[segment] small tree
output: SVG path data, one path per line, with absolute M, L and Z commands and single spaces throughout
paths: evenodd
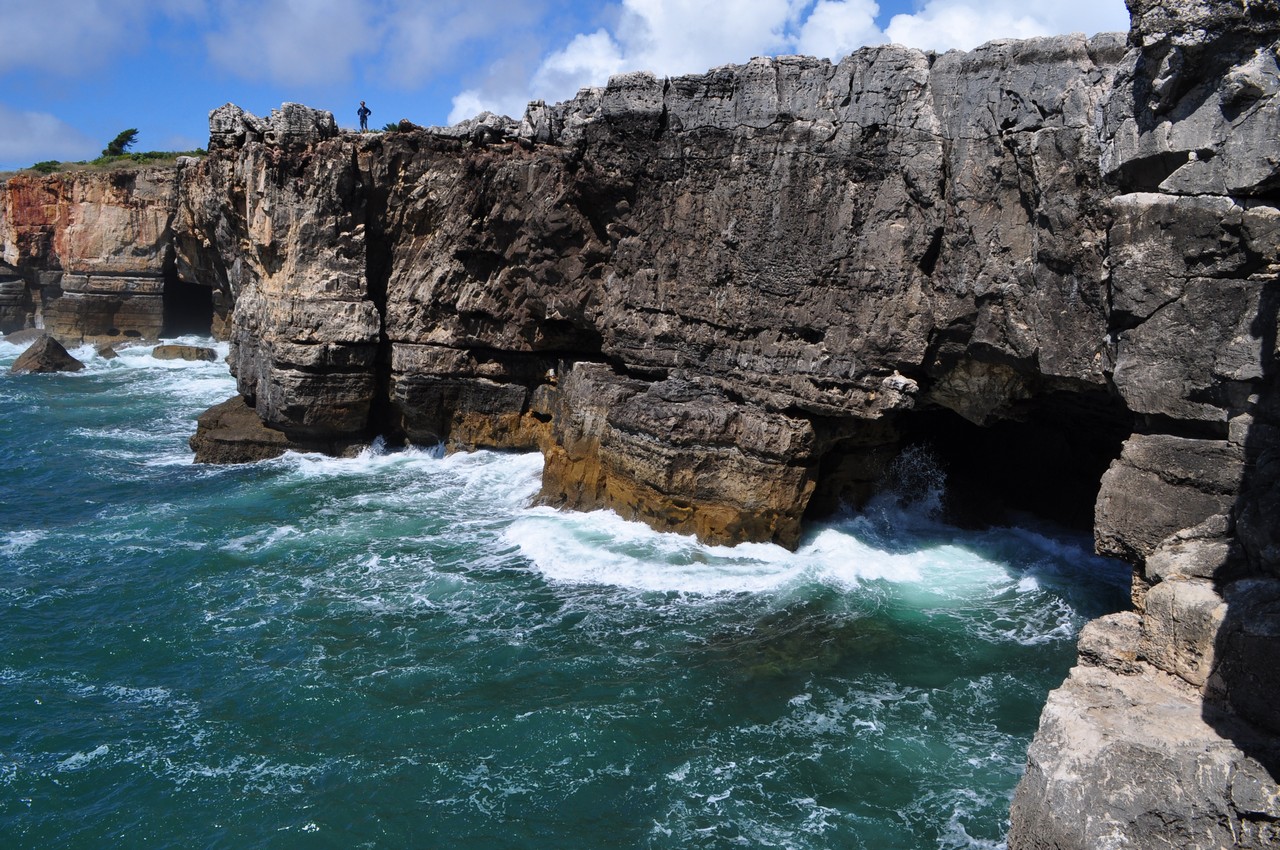
M 135 127 L 121 132 L 107 146 L 102 153 L 102 156 L 120 156 L 124 154 L 129 147 L 135 143 L 138 131 Z

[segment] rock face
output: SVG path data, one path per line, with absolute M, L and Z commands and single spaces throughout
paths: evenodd
M 17 175 L 6 180 L 0 193 L 0 333 L 36 326 L 67 342 L 157 337 L 176 321 L 187 320 L 174 330 L 181 332 L 202 329 L 181 314 L 198 310 L 202 299 L 209 313 L 210 293 L 183 283 L 175 269 L 171 223 L 176 212 L 177 188 L 174 169 L 156 168 L 105 173 L 75 172 L 45 176 Z M 207 332 L 212 321 L 205 317 L 201 328 Z
M 158 240 L 162 274 L 217 294 L 215 326 L 229 338 L 239 396 L 205 413 L 191 442 L 201 462 L 255 461 L 294 448 L 340 453 L 373 437 L 458 448 L 540 449 L 545 458 L 542 501 L 571 508 L 601 508 L 720 543 L 763 539 L 796 546 L 806 516 L 874 493 L 895 456 L 926 443 L 945 461 L 960 507 L 1012 505 L 1094 525 L 1099 549 L 1134 564 L 1134 611 L 1094 624 L 1081 636 L 1081 664 L 1051 698 L 1014 803 L 1011 848 L 1268 846 L 1275 843 L 1280 623 L 1280 410 L 1276 395 L 1280 196 L 1280 2 L 1131 1 L 1132 33 L 1006 41 L 941 56 L 892 46 L 865 49 L 836 63 L 800 57 L 767 58 L 674 79 L 627 73 L 564 104 L 532 103 L 520 122 L 485 115 L 452 129 L 344 135 L 329 114 L 288 103 L 263 120 L 229 104 L 210 113 L 210 155 L 173 171 L 166 236 Z M 93 273 L 92 255 L 122 274 L 118 249 L 54 251 L 74 233 L 70 179 L 9 183 L 4 192 L 0 318 L 46 312 L 43 282 Z
M 1086 626 L 1080 638 L 1081 663 L 1050 697 L 1028 755 L 1028 771 L 1015 798 L 1009 846 L 1032 848 L 1174 847 L 1181 848 L 1274 848 L 1280 841 L 1280 801 L 1273 772 L 1276 755 L 1275 740 L 1202 702 L 1199 689 L 1142 661 L 1139 615 L 1129 612 L 1103 618 Z
M 1087 627 L 1080 641 L 1081 664 L 1050 697 L 1013 804 L 1010 848 L 1165 847 L 1274 847 L 1280 845 L 1280 714 L 1274 702 L 1280 686 L 1280 551 L 1275 547 L 1277 508 L 1276 326 L 1280 245 L 1275 191 L 1280 187 L 1277 50 L 1280 10 L 1275 3 L 1160 3 L 1131 0 L 1131 47 L 1104 108 L 1102 166 L 1120 193 L 1111 203 L 1113 381 L 1144 432 L 1133 435 L 1100 483 L 1095 528 L 1099 550 L 1134 562 L 1134 612 L 1107 618 Z
M 1105 240 L 1109 214 L 1099 170 L 1098 111 L 1124 49 L 1119 36 L 1075 37 L 992 44 L 974 53 L 941 56 L 893 47 L 864 50 L 836 64 L 802 57 L 765 60 L 674 80 L 627 74 L 560 106 L 533 105 L 521 126 L 494 124 L 492 133 L 309 134 L 303 153 L 272 142 L 263 121 L 226 106 L 213 114 L 211 157 L 182 172 L 180 215 L 174 225 L 178 268 L 235 299 L 231 359 L 241 393 L 267 424 L 301 442 L 389 433 L 418 443 L 543 449 L 545 502 L 572 507 L 601 507 L 724 543 L 763 538 L 794 546 L 812 496 L 865 496 L 912 429 L 915 411 L 946 411 L 978 425 L 1034 418 L 1042 400 L 1057 399 L 1061 434 L 1076 420 L 1126 418 L 1108 394 Z M 1116 446 L 1069 447 L 1089 457 L 1080 467 L 1093 487 Z
M 178 344 L 165 344 L 156 346 L 152 351 L 152 356 L 158 359 L 214 362 L 217 355 L 215 350 L 207 347 Z
M 43 335 L 16 359 L 10 370 L 13 374 L 61 372 L 83 370 L 84 364 L 68 353 L 65 348 L 49 335 Z

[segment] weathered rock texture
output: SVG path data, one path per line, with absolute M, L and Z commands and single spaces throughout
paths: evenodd
M 173 305 L 191 287 L 183 287 L 173 268 L 172 220 L 176 210 L 176 185 L 173 169 L 147 169 L 106 173 L 79 172 L 45 176 L 14 176 L 5 182 L 0 201 L 0 333 L 35 326 L 66 342 L 158 337 L 181 310 Z M 205 318 L 203 330 L 208 331 L 210 322 Z
M 1031 419 L 1048 398 L 1057 403 L 1056 433 L 1072 435 L 1071 423 L 1101 417 L 1128 434 L 1124 410 L 1108 393 L 1106 237 L 1110 214 L 1100 176 L 1098 111 L 1125 47 L 1119 36 L 992 43 L 975 53 L 941 56 L 895 47 L 864 50 L 836 65 L 808 58 L 765 59 L 670 81 L 632 73 L 559 106 L 533 105 L 521 126 L 492 121 L 459 133 L 335 134 L 328 114 L 293 111 L 292 134 L 273 142 L 262 120 L 226 106 L 212 114 L 211 156 L 182 172 L 176 235 L 178 268 L 235 299 L 231 357 L 241 393 L 268 425 L 299 441 L 355 439 L 386 431 L 416 442 L 544 450 L 544 501 L 579 508 L 603 507 L 722 543 L 765 538 L 794 546 L 812 496 L 865 496 L 902 443 L 914 411 L 940 411 L 978 425 Z M 1069 435 L 1062 447 L 1093 488 L 1119 440 L 1101 450 Z
M 48 335 L 42 335 L 15 360 L 10 370 L 14 374 L 78 371 L 84 369 L 84 364 L 71 355 L 58 341 Z
M 1277 490 L 1276 320 L 1280 263 L 1280 103 L 1276 53 L 1280 16 L 1276 3 L 1129 2 L 1133 20 L 1129 51 L 1104 106 L 1102 168 L 1116 190 L 1110 231 L 1112 379 L 1139 427 L 1102 480 L 1094 523 L 1099 550 L 1134 562 L 1134 612 L 1106 618 L 1087 627 L 1080 641 L 1081 664 L 1050 697 L 1013 805 L 1010 848 L 1171 847 L 1280 847 L 1280 709 L 1280 551 L 1275 547 L 1280 494 Z
M 215 349 L 206 347 L 181 344 L 166 344 L 155 346 L 152 350 L 152 356 L 158 359 L 214 362 L 217 356 Z
M 625 74 L 564 104 L 532 103 L 521 122 L 486 115 L 453 129 L 343 135 L 328 114 L 289 103 L 264 120 L 228 104 L 211 113 L 210 155 L 178 166 L 167 220 L 174 276 L 218 293 L 240 396 L 204 414 L 192 443 L 201 461 L 257 460 L 295 447 L 339 452 L 374 436 L 460 448 L 540 449 L 545 456 L 542 501 L 567 507 L 602 508 L 718 542 L 765 539 L 795 546 L 806 513 L 870 495 L 893 458 L 917 442 L 934 445 L 966 507 L 1001 501 L 1095 524 L 1099 549 L 1135 564 L 1135 612 L 1086 632 L 1081 665 L 1051 701 L 1014 808 L 1011 847 L 1212 846 L 1228 834 L 1261 847 L 1274 835 L 1277 615 L 1280 568 L 1280 410 L 1274 394 L 1280 249 L 1277 2 L 1134 2 L 1131 34 L 1004 41 L 941 56 L 893 46 L 865 49 L 837 63 L 799 57 L 762 59 L 681 78 Z M 0 317 L 14 305 L 4 276 L 0 276 Z
M 1086 626 L 1080 638 L 1081 663 L 1050 697 L 1028 755 L 1029 769 L 1015 800 L 1010 846 L 1037 848 L 1274 848 L 1280 843 L 1280 801 L 1274 776 L 1275 740 L 1211 704 L 1203 703 L 1199 688 L 1144 661 L 1139 614 L 1129 612 L 1102 618 Z

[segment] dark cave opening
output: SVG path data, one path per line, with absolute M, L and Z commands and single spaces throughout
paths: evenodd
M 213 291 L 210 287 L 183 281 L 171 270 L 166 270 L 162 295 L 163 317 L 161 337 L 175 337 L 189 334 L 206 336 L 211 334 L 214 312 Z
M 1133 417 L 1117 399 L 1103 391 L 1091 392 L 1056 392 L 1035 397 L 1018 412 L 1018 418 L 1001 420 L 981 427 L 946 409 L 936 408 L 902 414 L 893 423 L 898 439 L 892 444 L 871 445 L 855 440 L 837 441 L 823 459 L 809 513 L 812 518 L 832 512 L 842 504 L 860 508 L 876 492 L 893 486 L 893 460 L 909 452 L 925 452 L 945 476 L 944 514 L 947 521 L 967 527 L 1009 524 L 1030 515 L 1083 531 L 1091 530 L 1101 477 L 1121 450 L 1122 444 L 1132 431 Z

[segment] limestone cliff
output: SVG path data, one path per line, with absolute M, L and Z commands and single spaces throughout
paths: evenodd
M 937 55 L 892 46 L 862 50 L 838 63 L 786 56 L 669 80 L 629 73 L 560 105 L 531 104 L 521 123 L 486 115 L 456 128 L 341 134 L 330 115 L 290 103 L 262 119 L 229 105 L 211 112 L 209 156 L 183 162 L 165 186 L 163 237 L 135 236 L 163 276 L 219 295 L 240 395 L 205 414 L 192 443 L 201 461 L 257 460 L 293 447 L 342 452 L 375 436 L 421 444 L 542 450 L 544 502 L 575 508 L 602 508 L 714 541 L 798 541 L 804 516 L 868 496 L 901 450 L 927 442 L 948 468 L 955 514 L 964 522 L 997 519 L 1003 504 L 1094 527 L 1099 549 L 1134 564 L 1134 610 L 1090 625 L 1081 638 L 1081 664 L 1050 698 L 1014 804 L 1011 848 L 1274 846 L 1280 814 L 1276 669 L 1280 671 L 1280 410 L 1274 397 L 1280 258 L 1279 3 L 1131 2 L 1131 33 L 995 42 L 971 52 Z M 68 202 L 79 177 L 8 181 L 0 216 L 10 288 L 27 297 L 103 261 L 122 276 L 121 249 L 74 247 Z M 113 224 L 112 246 L 135 239 Z
M 1178 4 L 1131 0 L 1131 46 L 1104 106 L 1101 166 L 1116 189 L 1110 233 L 1112 380 L 1135 419 L 1135 432 L 1103 478 L 1096 503 L 1095 532 L 1099 550 L 1134 562 L 1134 611 L 1090 623 L 1081 638 L 1079 665 L 1048 701 L 1013 807 L 1012 848 L 1161 847 L 1280 847 L 1280 711 L 1280 549 L 1276 547 L 1280 486 L 1277 463 L 1276 345 L 1280 164 L 1280 74 L 1277 69 L 1280 11 L 1275 3 Z
M 232 362 L 241 393 L 266 424 L 300 445 L 342 446 L 382 432 L 420 443 L 542 449 L 546 457 L 543 500 L 573 507 L 600 507 L 722 542 L 767 538 L 794 546 L 807 507 L 866 495 L 899 447 L 943 416 L 959 429 L 1023 420 L 1061 450 L 1035 464 L 1089 491 L 1109 460 L 1106 435 L 1128 433 L 1127 419 L 1108 389 L 1107 209 L 1099 166 L 1099 108 L 1124 51 L 1119 36 L 1074 37 L 992 44 L 971 54 L 933 55 L 895 47 L 864 50 L 836 64 L 805 58 L 765 59 L 670 81 L 633 73 L 557 106 L 533 104 L 522 125 L 462 136 L 412 130 L 370 135 L 337 134 L 330 118 L 292 105 L 266 121 L 227 106 L 213 113 L 209 158 L 183 171 L 175 233 L 180 270 L 235 297 Z
M 78 172 L 46 176 L 13 176 L 6 181 L 0 194 L 0 333 L 36 326 L 67 342 L 157 337 L 167 329 L 176 333 L 209 326 L 210 292 L 183 286 L 173 267 L 174 255 L 171 227 L 178 193 L 173 169 L 152 168 L 104 173 Z M 202 323 L 200 301 L 205 303 Z

